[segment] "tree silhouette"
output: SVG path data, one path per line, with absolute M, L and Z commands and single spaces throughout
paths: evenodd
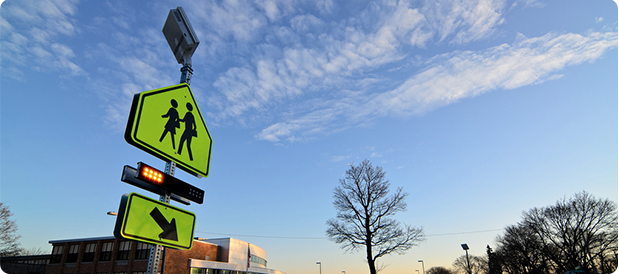
M 531 209 L 523 213 L 523 220 L 517 224 L 506 228 L 505 234 L 497 239 L 498 244 L 497 251 L 505 271 L 509 273 L 564 273 L 571 270 L 580 269 L 588 273 L 611 273 L 617 269 L 618 232 L 617 223 L 617 206 L 615 202 L 608 199 L 599 199 L 586 192 L 580 192 L 569 198 L 564 198 L 553 205 L 545 207 Z
M 405 198 L 408 194 L 403 192 L 402 188 L 398 188 L 393 195 L 389 195 L 390 182 L 385 179 L 385 173 L 380 166 L 375 168 L 366 158 L 358 167 L 351 164 L 346 173 L 345 179 L 340 179 L 340 185 L 334 189 L 334 200 L 333 204 L 338 212 L 336 218 L 327 221 L 328 228 L 326 232 L 329 239 L 341 245 L 344 250 L 352 252 L 364 248 L 366 252 L 366 256 L 371 274 L 375 274 L 381 270 L 376 268 L 376 260 L 381 257 L 393 253 L 402 254 L 425 239 L 423 229 L 400 224 L 394 219 L 390 218 L 398 212 L 406 210 Z
M 16 223 L 9 218 L 13 215 L 7 206 L 0 202 L 0 257 L 5 257 L 16 256 L 20 254 L 21 248 L 19 243 L 17 240 L 21 237 L 18 235 L 16 235 L 17 229 Z
M 452 274 L 454 273 L 450 270 L 444 267 L 440 266 L 436 266 L 431 268 L 426 271 L 426 274 Z

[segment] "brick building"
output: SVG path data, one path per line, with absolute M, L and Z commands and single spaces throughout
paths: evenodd
M 108 237 L 56 240 L 48 242 L 53 245 L 50 259 L 45 272 L 47 274 L 146 274 L 151 245 L 145 243 Z M 267 268 L 266 251 L 255 245 L 233 238 L 223 238 L 219 239 L 195 239 L 191 250 L 182 250 L 166 248 L 164 257 L 161 264 L 164 268 L 164 274 L 240 274 L 246 272 L 260 274 L 283 274 L 285 273 Z M 251 257 L 247 256 L 249 251 Z M 249 258 L 249 267 L 247 268 Z

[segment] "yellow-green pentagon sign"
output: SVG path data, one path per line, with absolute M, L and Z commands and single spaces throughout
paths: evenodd
M 135 193 L 131 193 L 123 195 L 119 209 L 114 234 L 116 238 L 121 238 L 181 249 L 192 249 L 193 237 L 196 218 L 194 213 L 167 204 Z
M 178 167 L 194 175 L 207 176 L 209 169 L 212 140 L 189 85 L 187 83 L 143 92 L 134 95 L 125 133 L 125 141 L 165 161 L 174 161 Z

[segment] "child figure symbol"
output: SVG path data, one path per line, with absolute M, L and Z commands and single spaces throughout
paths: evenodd
M 176 109 L 178 106 L 178 104 L 176 100 L 172 99 L 171 102 L 172 107 L 169 109 L 167 113 L 161 116 L 163 118 L 168 118 L 168 120 L 165 125 L 164 127 L 164 131 L 161 136 L 158 142 L 162 142 L 168 132 L 170 133 L 172 144 L 172 148 L 175 149 L 175 142 L 174 137 L 176 132 L 176 128 L 180 128 L 180 122 L 179 115 Z
M 193 107 L 190 103 L 186 104 L 187 111 L 183 119 L 178 120 L 185 123 L 185 129 L 181 136 L 180 144 L 179 146 L 178 153 L 180 156 L 185 142 L 187 143 L 187 149 L 189 158 L 192 162 L 193 160 L 191 148 L 191 141 L 193 137 L 197 137 L 196 125 L 194 117 L 192 113 Z

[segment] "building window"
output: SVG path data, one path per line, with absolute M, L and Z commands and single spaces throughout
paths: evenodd
M 131 247 L 131 242 L 129 241 L 124 241 L 120 242 L 116 259 L 119 260 L 128 260 Z
M 137 260 L 148 259 L 150 255 L 150 249 L 152 245 L 150 244 L 139 242 L 138 241 L 134 259 Z
M 84 253 L 82 258 L 82 262 L 93 262 L 94 260 L 96 249 L 96 243 L 88 243 L 90 244 L 86 244 L 85 247 Z
M 221 271 L 219 270 L 210 269 L 200 268 L 191 268 L 190 273 L 191 274 L 213 274 L 218 273 L 215 271 Z
M 267 261 L 266 260 L 262 258 L 252 254 L 251 257 L 251 262 L 254 262 L 259 264 L 265 267 L 266 267 L 267 263 Z
M 102 244 L 101 252 L 100 254 L 99 261 L 110 261 L 111 259 L 113 248 L 113 242 L 106 242 Z
M 52 255 L 50 259 L 50 264 L 60 263 L 61 261 L 62 256 L 64 248 L 64 246 L 53 246 Z
M 69 250 L 68 255 L 66 261 L 66 263 L 73 263 L 77 262 L 79 251 L 79 244 L 73 244 L 69 246 Z

